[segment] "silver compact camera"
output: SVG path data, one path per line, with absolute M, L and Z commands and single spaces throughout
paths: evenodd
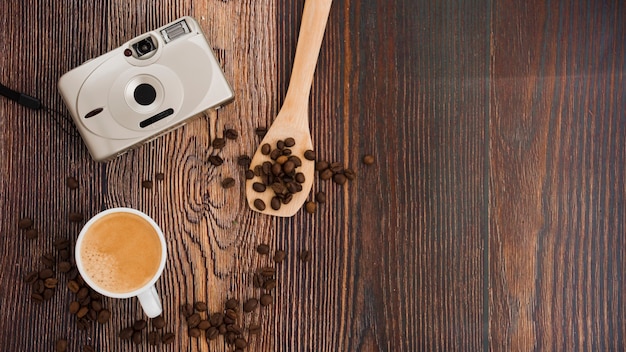
M 197 22 L 192 17 L 183 17 L 158 29 L 136 37 L 120 47 L 87 62 L 63 75 L 58 82 L 59 91 L 92 157 L 97 161 L 109 160 L 166 132 L 183 125 L 191 118 L 210 108 L 217 108 L 233 99 L 234 94 Z

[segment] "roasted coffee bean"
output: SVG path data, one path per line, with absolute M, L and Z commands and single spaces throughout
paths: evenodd
M 198 329 L 205 331 L 209 328 L 211 327 L 211 323 L 207 320 L 202 320 L 198 325 Z
M 226 324 L 223 324 L 218 327 L 219 334 L 224 335 L 227 331 L 227 329 Z
M 310 214 L 316 213 L 317 207 L 316 203 L 312 201 L 308 201 L 305 205 L 306 212 Z
M 58 281 L 56 278 L 49 278 L 44 281 L 44 286 L 51 289 L 56 288 Z
M 272 304 L 273 300 L 272 296 L 268 294 L 262 294 L 259 300 L 259 303 L 264 307 Z
M 329 168 L 330 164 L 326 161 L 317 161 L 315 165 L 315 169 L 318 171 L 322 171 Z
M 320 179 L 325 180 L 323 181 L 330 180 L 333 176 L 333 171 L 329 169 L 325 169 L 319 173 L 321 174 L 319 175 Z
M 269 155 L 271 151 L 271 147 L 270 144 L 266 143 L 261 146 L 261 153 L 264 155 Z
M 243 338 L 237 338 L 234 343 L 236 347 L 240 349 L 244 349 L 248 346 L 247 341 Z
M 159 172 L 155 174 L 155 179 L 158 181 L 163 181 L 165 178 L 165 174 L 161 172 Z
M 58 339 L 55 344 L 55 351 L 58 352 L 65 352 L 67 349 L 68 343 L 66 339 Z
M 151 320 L 152 324 L 152 326 L 156 329 L 162 329 L 166 324 L 165 320 L 163 316 L 159 316 Z
M 256 135 L 262 138 L 266 135 L 267 131 L 267 128 L 265 127 L 257 127 L 255 131 Z
M 72 222 L 82 222 L 84 219 L 83 215 L 81 213 L 75 212 L 70 212 L 69 215 L 69 220 Z
M 273 257 L 273 261 L 277 263 L 281 263 L 284 260 L 286 256 L 286 252 L 283 250 L 277 250 L 274 255 Z
M 80 318 L 81 318 L 87 315 L 89 311 L 89 308 L 84 306 L 80 308 L 76 314 L 77 317 Z
M 236 322 L 236 320 L 231 317 L 230 317 L 226 315 L 224 317 L 224 323 L 225 325 L 232 324 Z
M 44 292 L 45 288 L 44 284 L 44 280 L 40 279 L 37 279 L 32 285 L 33 291 L 37 293 L 41 294 Z
M 286 174 L 291 174 L 295 169 L 295 165 L 292 161 L 288 160 L 282 166 L 282 171 Z
M 87 287 L 81 287 L 79 291 L 77 293 L 77 299 L 80 300 L 81 300 L 89 296 L 89 288 Z
M 200 336 L 201 334 L 201 330 L 197 328 L 190 328 L 188 331 L 188 335 L 193 338 L 196 338 Z
M 38 232 L 36 229 L 32 228 L 31 228 L 27 230 L 26 230 L 24 234 L 27 239 L 36 239 L 38 236 Z
M 197 326 L 202 319 L 198 313 L 195 313 L 193 314 L 187 318 L 187 323 L 190 328 L 193 328 Z
M 271 151 L 269 155 L 270 157 L 270 159 L 275 160 L 283 154 L 282 150 L 278 149 L 275 149 Z
M 266 244 L 259 244 L 256 249 L 258 253 L 262 255 L 266 255 L 269 253 L 270 249 L 270 247 Z
M 356 178 L 356 174 L 352 169 L 348 168 L 347 167 L 344 171 L 344 175 L 347 179 L 351 181 L 355 179 Z
M 143 342 L 142 339 L 142 333 L 139 331 L 134 331 L 134 332 L 132 335 L 132 342 L 137 345 L 139 345 Z
M 83 348 L 83 352 L 96 352 L 95 348 L 89 345 L 84 345 Z
M 224 132 L 224 137 L 231 140 L 234 140 L 238 138 L 238 133 L 235 129 L 229 128 L 231 129 L 226 129 Z
M 344 174 L 336 174 L 332 176 L 334 182 L 340 185 L 344 185 L 346 183 L 347 179 Z
M 194 314 L 194 309 L 192 304 L 188 303 L 181 305 L 181 312 L 185 318 L 187 318 Z
M 276 271 L 276 269 L 272 267 L 264 267 L 258 270 L 259 274 L 260 274 L 265 277 L 272 277 L 275 275 Z
M 368 155 L 364 155 L 362 161 L 365 165 L 370 165 L 374 164 L 375 160 L 374 156 L 367 154 Z
M 254 310 L 256 308 L 258 304 L 258 300 L 255 298 L 251 298 L 244 302 L 243 308 L 244 312 L 250 312 Z
M 312 256 L 311 252 L 307 250 L 302 250 L 301 252 L 300 250 L 299 256 L 300 260 L 304 262 L 308 262 L 311 260 Z
M 52 269 L 48 268 L 44 269 L 39 272 L 39 278 L 44 280 L 48 278 L 50 278 L 54 276 L 54 272 Z
M 153 331 L 148 334 L 148 342 L 149 344 L 154 346 L 159 344 L 160 342 L 161 344 L 161 336 L 158 331 Z
M 271 278 L 264 281 L 263 286 L 264 289 L 269 291 L 274 289 L 276 286 L 276 280 L 272 278 Z
M 94 290 L 90 290 L 90 297 L 95 300 L 102 300 L 102 295 L 96 291 Z
M 141 184 L 143 188 L 148 189 L 152 189 L 153 187 L 153 182 L 150 180 L 143 180 Z
M 281 207 L 282 202 L 279 197 L 274 196 L 276 197 L 272 197 L 270 204 L 270 205 L 273 210 L 279 210 Z
M 50 288 L 46 288 L 43 293 L 42 295 L 44 300 L 46 301 L 50 299 L 54 296 L 55 290 Z
M 29 218 L 23 218 L 19 220 L 18 225 L 19 229 L 26 230 L 24 229 L 28 229 L 33 226 L 33 220 Z
M 34 292 L 31 295 L 31 300 L 35 301 L 36 302 L 42 302 L 43 300 L 43 296 L 41 294 Z
M 276 176 L 280 176 L 283 171 L 283 169 L 281 165 L 282 164 L 276 163 L 272 165 L 271 169 L 272 175 Z
M 72 267 L 71 263 L 70 263 L 66 261 L 61 261 L 57 266 L 57 270 L 62 273 L 65 273 L 69 272 Z
M 63 250 L 59 250 L 59 259 L 62 261 L 68 261 L 70 257 L 70 251 L 67 249 L 61 249 Z
M 224 148 L 226 144 L 226 140 L 223 138 L 215 138 L 212 142 L 212 147 L 216 149 L 220 149 Z
M 77 179 L 71 176 L 70 176 L 66 178 L 66 185 L 69 189 L 74 190 L 78 188 L 79 186 L 79 184 Z
M 219 329 L 213 326 L 208 329 L 207 328 L 206 335 L 208 340 L 212 340 L 216 339 L 219 335 Z
M 316 158 L 315 152 L 312 150 L 306 150 L 304 153 L 304 158 L 311 161 L 314 161 Z
M 229 324 L 230 323 L 233 323 L 237 321 L 239 317 L 239 316 L 236 310 L 232 309 L 227 309 L 224 314 L 224 319 L 229 318 L 230 320 Z M 226 323 L 226 320 L 225 321 Z
M 245 177 L 247 180 L 251 180 L 252 179 L 255 177 L 254 171 L 248 169 L 248 170 L 245 171 Z
M 334 173 L 339 173 L 343 172 L 344 168 L 342 164 L 343 163 L 337 162 L 332 162 L 329 167 Z
M 291 137 L 289 137 L 284 140 L 284 145 L 289 148 L 293 147 L 296 143 L 295 139 Z
M 325 203 L 326 201 L 326 194 L 324 192 L 320 191 L 316 193 L 315 198 L 316 202 L 321 203 Z
M 227 189 L 231 188 L 235 186 L 236 182 L 232 177 L 228 177 L 224 179 L 223 179 L 221 183 L 222 187 L 226 189 Z
M 97 314 L 97 319 L 98 323 L 103 324 L 109 321 L 111 315 L 109 311 L 106 309 L 101 309 Z
M 253 203 L 254 203 L 255 208 L 261 211 L 265 210 L 266 206 L 264 201 L 260 199 L 255 199 Z
M 254 182 L 252 186 L 253 190 L 255 190 L 257 192 L 265 192 L 266 188 L 267 187 L 263 184 L 259 182 Z
M 24 276 L 24 282 L 27 283 L 31 284 L 35 282 L 39 277 L 39 272 L 37 271 L 32 271 L 30 272 Z M 269 251 L 269 248 L 268 249 Z
M 134 330 L 132 327 L 128 327 L 123 329 L 119 332 L 119 335 L 118 335 L 121 339 L 126 340 L 130 339 L 133 335 L 134 334 Z
M 144 329 L 147 325 L 147 321 L 143 319 L 142 319 L 135 321 L 133 324 L 133 328 L 135 331 L 139 331 Z
M 98 313 L 94 311 L 96 310 L 91 309 L 90 308 L 86 317 L 87 318 L 91 321 L 97 321 L 98 315 Z
M 250 324 L 249 329 L 248 327 L 249 334 L 253 335 L 258 334 L 259 334 L 261 330 L 261 326 L 258 324 Z
M 171 333 L 165 333 L 162 337 L 162 343 L 165 344 L 172 344 L 175 340 L 175 334 L 170 332 Z
M 253 286 L 257 288 L 262 288 L 265 280 L 261 274 L 255 273 L 253 277 Z
M 238 165 L 243 167 L 245 168 L 249 168 L 251 163 L 251 158 L 247 155 L 240 155 L 237 160 Z
M 53 246 L 54 244 L 55 249 L 60 250 L 69 248 L 70 244 L 70 241 L 66 238 L 56 238 L 58 239 L 55 239 Z
M 76 325 L 77 329 L 82 331 L 87 330 L 91 327 L 90 321 L 86 318 L 81 318 L 76 321 Z
M 81 288 L 77 281 L 71 280 L 68 283 L 68 289 L 73 293 L 77 293 L 80 289 Z
M 300 172 L 295 175 L 295 181 L 302 184 L 303 183 L 305 182 L 306 178 L 304 174 Z
M 225 303 L 225 307 L 228 309 L 235 311 L 237 311 L 239 307 L 239 302 L 237 299 L 231 298 L 232 299 L 228 299 Z M 268 250 L 269 252 L 269 247 Z
M 42 264 L 43 264 L 48 267 L 50 267 L 54 266 L 55 260 L 54 255 L 51 253 L 47 253 L 43 255 L 42 254 L 41 260 Z
M 101 302 L 97 300 L 93 300 L 91 303 L 91 309 L 98 313 L 102 311 L 103 309 L 102 304 Z M 110 316 L 110 311 L 109 314 Z
M 197 301 L 199 302 L 195 302 L 194 305 L 195 310 L 202 312 L 207 311 L 208 309 L 208 307 L 206 303 L 202 301 Z
M 217 312 L 219 313 L 214 313 L 209 316 L 209 320 L 212 326 L 217 327 L 218 327 L 223 324 L 223 320 L 224 316 L 223 313 L 221 313 Z
M 224 161 L 220 156 L 216 155 L 210 155 L 208 159 L 210 163 L 214 166 L 221 166 L 224 162 Z

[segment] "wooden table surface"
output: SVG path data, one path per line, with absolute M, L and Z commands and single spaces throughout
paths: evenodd
M 66 117 L 27 109 L 3 98 L 0 102 L 0 349 L 4 351 L 52 351 L 58 339 L 67 339 L 69 351 L 86 351 L 85 344 L 99 351 L 211 351 L 234 350 L 223 339 L 191 338 L 180 305 L 204 300 L 212 314 L 223 310 L 226 299 L 259 298 L 262 292 L 251 283 L 257 268 L 273 264 L 277 271 L 272 304 L 238 316 L 249 351 L 401 351 L 554 350 L 623 351 L 625 347 L 626 123 L 626 9 L 623 1 L 514 1 L 336 0 L 332 8 L 311 92 L 310 125 L 318 158 L 341 163 L 357 172 L 356 179 L 342 186 L 315 178 L 313 192 L 324 191 L 328 200 L 313 215 L 302 211 L 290 218 L 274 218 L 251 211 L 245 203 L 243 169 L 236 164 L 238 155 L 252 155 L 259 142 L 255 128 L 270 125 L 281 106 L 288 84 L 304 1 L 168 0 L 47 1 L 31 0 L 0 2 L 0 83 L 40 98 L 47 106 L 67 114 L 55 85 L 62 74 L 140 34 L 187 14 L 197 18 L 235 91 L 236 101 L 152 142 L 107 163 L 94 162 Z M 166 232 L 169 260 L 157 286 L 164 303 L 165 332 L 175 333 L 174 344 L 152 347 L 145 336 L 156 328 L 148 324 L 141 346 L 118 338 L 119 331 L 144 317 L 137 301 L 103 298 L 101 304 L 112 313 L 108 323 L 90 323 L 81 331 L 69 305 L 77 296 L 68 289 L 69 277 L 57 268 L 63 254 L 54 246 L 60 238 L 73 242 L 85 221 L 100 211 L 115 206 L 134 207 L 151 215 Z M 23 276 L 51 265 L 58 283 L 51 299 L 38 303 Z M 280 265 L 255 251 L 261 242 L 288 254 Z M 227 128 L 235 128 L 240 135 L 219 151 L 210 145 Z M 31 218 L 37 237 L 20 229 L 19 220 Z M 234 177 L 237 186 L 226 190 L 219 185 L 224 177 Z M 225 164 L 216 167 L 207 161 L 210 155 L 221 155 Z M 312 253 L 309 263 L 298 259 L 301 249 Z M 67 177 L 78 179 L 78 189 L 66 187 Z M 361 160 L 368 153 L 376 162 L 368 167 Z M 260 333 L 249 335 L 248 327 L 259 324 Z M 49 264 L 41 257 L 47 253 L 55 255 Z M 72 213 L 79 213 L 86 219 L 76 222 Z M 143 181 L 153 181 L 153 188 L 143 187 Z

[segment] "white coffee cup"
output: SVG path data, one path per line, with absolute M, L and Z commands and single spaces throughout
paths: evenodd
M 87 222 L 79 234 L 76 244 L 75 253 L 76 265 L 84 281 L 93 289 L 103 295 L 114 298 L 126 298 L 137 297 L 146 315 L 151 318 L 158 316 L 162 313 L 161 301 L 155 287 L 156 282 L 162 274 L 166 260 L 166 242 L 162 231 L 155 221 L 143 212 L 130 208 L 112 208 L 97 214 Z

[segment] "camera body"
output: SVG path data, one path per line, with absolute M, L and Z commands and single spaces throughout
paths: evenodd
M 191 118 L 210 108 L 217 108 L 233 99 L 234 94 L 197 22 L 192 17 L 183 17 L 158 29 L 136 37 L 120 47 L 87 62 L 63 75 L 58 82 L 59 91 L 93 159 L 97 161 L 109 160 L 184 124 Z

